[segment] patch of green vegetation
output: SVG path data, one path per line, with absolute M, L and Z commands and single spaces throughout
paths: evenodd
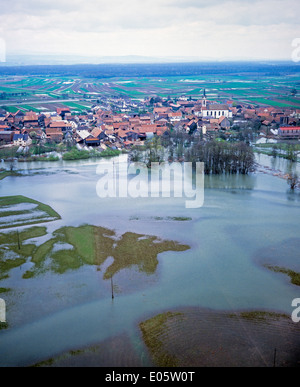
M 143 337 L 144 342 L 148 348 L 152 357 L 154 364 L 159 367 L 178 367 L 178 361 L 176 357 L 167 352 L 164 340 L 164 336 L 166 336 L 168 331 L 168 322 L 179 317 L 182 318 L 183 314 L 181 313 L 165 312 L 167 313 L 160 314 L 143 322 L 139 324 Z
M 64 104 L 73 110 L 86 111 L 90 110 L 90 106 L 84 105 L 78 103 L 72 102 L 68 102 L 64 103 Z
M 44 161 L 49 162 L 54 161 L 58 161 L 61 159 L 57 156 L 51 155 L 47 157 L 40 156 L 33 158 L 32 162 L 33 161 Z
M 11 291 L 11 289 L 10 288 L 6 288 L 0 287 L 0 293 L 5 293 Z
M 23 274 L 24 279 L 33 277 L 47 270 L 51 270 L 56 273 L 62 274 L 69 270 L 74 270 L 79 268 L 84 265 L 94 265 L 99 266 L 105 262 L 108 257 L 114 257 L 113 263 L 108 267 L 103 275 L 103 279 L 109 279 L 115 274 L 123 269 L 133 267 L 137 267 L 139 271 L 149 275 L 154 273 L 158 264 L 157 255 L 166 251 L 184 251 L 190 248 L 189 246 L 180 244 L 174 241 L 160 240 L 153 236 L 147 236 L 128 232 L 122 235 L 120 239 L 117 239 L 115 232 L 105 228 L 88 225 L 84 225 L 79 227 L 64 227 L 55 231 L 52 238 L 39 246 L 32 244 L 25 244 L 21 242 L 26 238 L 20 233 L 18 242 L 18 237 L 16 233 L 0 234 L 0 245 L 8 246 L 10 250 L 16 254 L 16 258 L 10 261 L 6 261 L 5 272 L 9 271 L 11 265 L 19 265 L 23 263 L 25 258 L 31 258 L 31 261 L 35 266 Z M 45 234 L 40 229 L 40 233 L 35 232 L 35 236 L 41 236 Z M 47 259 L 50 259 L 49 264 L 44 265 Z M 32 235 L 27 235 L 27 239 L 32 239 Z M 8 236 L 1 238 L 2 235 Z
M 282 318 L 286 319 L 290 317 L 286 315 L 273 312 L 261 311 L 244 311 L 246 312 L 242 312 L 235 314 L 228 314 L 228 317 L 233 318 L 241 318 L 252 321 L 262 321 L 266 322 L 269 320 L 278 320 Z
M 281 267 L 268 265 L 265 265 L 265 267 L 275 272 L 280 273 L 286 274 L 290 277 L 291 283 L 295 285 L 300 286 L 300 273 L 296 272 L 292 270 Z
M 8 272 L 12 269 L 18 267 L 19 267 L 25 263 L 27 261 L 23 258 L 16 258 L 14 259 L 0 260 L 0 280 L 4 279 L 8 277 Z
M 18 240 L 22 245 L 22 242 L 28 239 L 36 238 L 42 236 L 46 235 L 46 227 L 42 227 L 36 226 L 20 231 L 22 232 L 16 232 L 16 231 L 5 233 L 0 233 L 0 245 L 9 245 L 9 246 L 18 244 Z
M 0 280 L 8 277 L 8 274 L 11 269 L 18 267 L 22 265 L 26 262 L 27 258 L 31 256 L 36 248 L 35 244 L 23 244 L 22 242 L 30 239 L 46 235 L 46 227 L 31 227 L 20 232 L 16 232 L 0 233 L 0 248 L 5 248 L 9 250 L 1 250 L 0 259 Z M 14 258 L 5 259 L 5 251 L 14 252 Z
M 63 160 L 73 160 L 86 159 L 90 158 L 90 154 L 89 151 L 83 150 L 81 150 L 81 151 L 75 148 L 71 150 L 70 151 L 63 154 Z
M 4 106 L 6 105 L 2 106 L 2 107 L 6 112 L 11 113 L 16 113 L 19 109 L 17 107 L 13 106 Z
M 22 277 L 24 279 L 29 279 L 34 277 L 35 275 L 36 274 L 32 271 L 28 271 L 24 273 Z
M 29 111 L 37 112 L 41 111 L 40 110 L 30 105 L 22 104 L 19 106 Z
M 12 146 L 14 147 L 9 147 L 1 148 L 0 151 L 0 158 L 4 160 L 12 159 L 12 158 L 16 157 L 18 148 L 17 146 Z
M 0 214 L 0 218 L 2 217 L 13 216 L 17 215 L 21 215 L 25 212 L 23 211 L 1 211 Z
M 170 216 L 165 218 L 157 216 L 153 217 L 154 220 L 159 221 L 167 220 L 170 221 L 189 221 L 193 219 L 189 217 L 182 217 L 178 216 L 170 217 Z
M 0 173 L 0 180 L 2 180 L 7 177 L 10 176 L 22 176 L 21 174 L 14 171 L 3 171 L 1 172 Z
M 190 221 L 193 219 L 189 217 L 169 217 L 166 219 L 177 221 Z
M 275 101 L 271 99 L 262 98 L 248 97 L 247 96 L 247 100 L 251 101 L 252 103 L 256 103 L 266 105 L 277 107 L 289 107 L 293 106 L 292 104 L 288 103 L 281 102 Z M 300 103 L 299 106 L 300 108 Z
M 100 151 L 99 157 L 114 157 L 120 155 L 122 152 L 120 150 L 114 149 L 106 149 L 101 152 Z
M 56 363 L 58 363 L 62 361 L 67 360 L 71 357 L 75 356 L 79 356 L 87 353 L 94 352 L 98 349 L 96 348 L 91 347 L 86 349 L 70 350 L 70 351 L 60 355 L 55 358 L 51 358 L 37 363 L 29 367 L 49 367 L 56 366 Z
M 126 90 L 119 87 L 111 87 L 111 89 L 121 94 L 123 94 L 134 97 L 137 96 L 141 96 L 141 97 L 147 94 L 147 91 L 143 92 L 136 90 Z
M 50 239 L 43 244 L 38 247 L 37 248 L 34 252 L 32 258 L 32 262 L 35 263 L 36 266 L 40 266 L 43 262 L 48 256 L 51 252 L 56 241 L 55 239 Z
M 29 203 L 36 204 L 34 211 L 42 211 L 45 215 L 41 217 L 34 217 L 34 212 L 32 212 L 33 218 L 26 220 L 21 220 L 16 224 L 5 224 L 0 227 L 3 229 L 9 228 L 11 227 L 28 225 L 35 224 L 43 222 L 47 222 L 59 219 L 61 218 L 59 214 L 49 206 L 35 200 L 19 195 L 19 196 L 0 197 L 0 208 L 7 209 L 9 212 L 9 207 L 18 204 Z M 25 209 L 22 213 L 26 213 Z
M 255 144 L 255 147 L 264 148 L 268 148 L 287 151 L 288 150 L 292 147 L 292 149 L 296 151 L 300 151 L 300 144 L 295 144 L 279 143 L 273 144 L 275 143 L 268 143 L 264 144 Z
M 55 361 L 54 357 L 49 359 L 45 360 L 35 364 L 29 367 L 35 368 L 40 367 L 47 367 L 47 366 L 49 367 L 53 365 Z
M 187 251 L 190 247 L 186 245 L 181 245 L 174 241 L 158 241 L 156 237 L 152 236 L 145 236 L 128 232 L 121 237 L 114 249 L 111 255 L 114 257 L 114 261 L 111 266 L 108 267 L 104 275 L 104 278 L 109 278 L 122 269 L 136 265 L 140 271 L 149 275 L 155 272 L 158 262 L 157 258 L 158 254 L 167 251 Z
M 9 328 L 8 327 L 8 323 L 4 322 L 0 322 L 0 330 L 5 329 Z

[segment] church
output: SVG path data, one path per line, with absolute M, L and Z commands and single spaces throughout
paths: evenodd
M 232 112 L 230 111 L 228 106 L 224 104 L 211 103 L 207 102 L 205 88 L 203 94 L 201 110 L 203 119 L 204 118 L 217 118 L 217 119 L 221 117 L 231 118 L 232 116 Z

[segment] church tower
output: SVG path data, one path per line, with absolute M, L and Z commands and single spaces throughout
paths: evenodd
M 207 106 L 206 93 L 204 88 L 202 102 L 202 107 L 206 107 Z

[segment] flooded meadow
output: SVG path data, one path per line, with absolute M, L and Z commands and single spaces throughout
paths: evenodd
M 21 176 L 10 176 L 0 181 L 0 297 L 5 299 L 7 324 L 0 331 L 0 366 L 228 366 L 273 366 L 274 348 L 277 352 L 277 366 L 299 366 L 300 326 L 291 320 L 292 300 L 300 296 L 299 286 L 300 258 L 299 216 L 300 194 L 289 189 L 287 182 L 277 172 L 287 173 L 290 168 L 299 169 L 299 165 L 260 154 L 256 156 L 261 168 L 254 174 L 227 176 L 204 176 L 204 205 L 198 208 L 186 208 L 183 197 L 98 197 L 96 188 L 99 177 L 97 170 L 99 163 L 109 167 L 113 162 L 127 163 L 126 154 L 113 159 L 23 163 L 18 166 Z

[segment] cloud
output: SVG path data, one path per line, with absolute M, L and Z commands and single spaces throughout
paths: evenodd
M 1 13 L 0 22 L 2 29 L 1 39 L 5 39 L 8 53 L 22 51 L 46 53 L 64 53 L 88 55 L 95 51 L 104 55 L 158 55 L 221 56 L 236 56 L 240 53 L 248 57 L 255 55 L 267 55 L 271 58 L 284 57 L 290 58 L 291 41 L 300 35 L 299 23 L 300 5 L 299 0 L 213 0 L 209 1 L 199 0 L 84 0 L 15 0 L 11 2 L 0 0 Z

